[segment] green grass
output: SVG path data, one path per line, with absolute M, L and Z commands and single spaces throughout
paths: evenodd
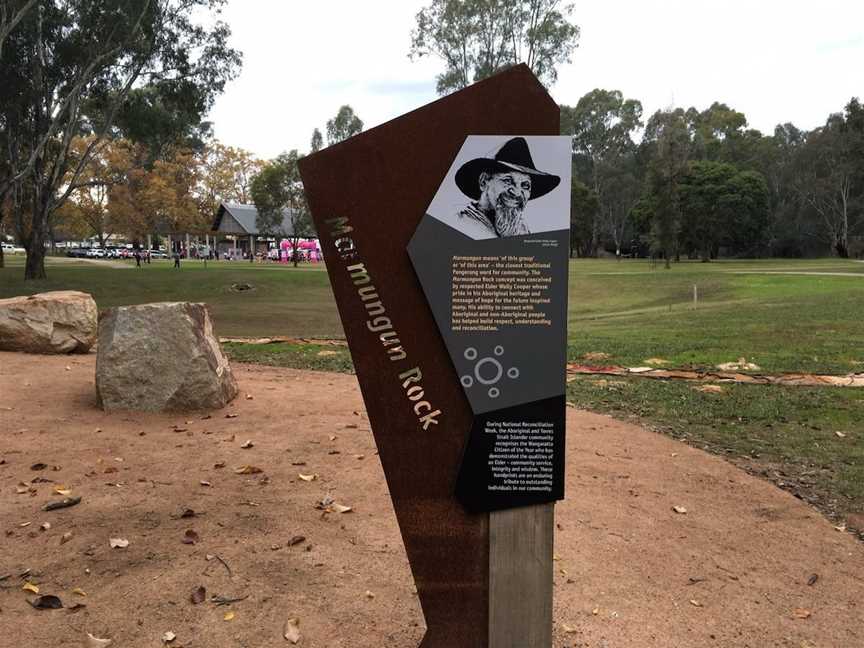
M 349 350 L 344 346 L 322 345 L 303 343 L 246 344 L 229 342 L 222 346 L 232 361 L 253 363 L 302 369 L 307 369 L 345 373 L 353 373 L 353 366 Z
M 174 270 L 172 262 L 160 260 L 136 270 L 133 261 L 119 261 L 128 268 L 114 268 L 104 261 L 87 262 L 63 259 L 49 259 L 47 281 L 27 282 L 23 280 L 22 257 L 7 257 L 7 267 L 0 270 L 0 298 L 51 290 L 72 289 L 92 293 L 100 308 L 159 301 L 182 301 L 205 302 L 211 307 L 218 335 L 227 336 L 249 336 L 342 337 L 342 331 L 326 272 L 323 264 L 301 266 L 297 269 L 279 264 L 250 264 L 246 262 L 208 262 L 206 270 L 202 261 L 183 261 L 181 271 Z M 232 290 L 232 284 L 249 283 L 254 289 L 242 292 Z
M 724 384 L 722 395 L 695 391 L 696 383 L 633 378 L 619 379 L 579 376 L 568 384 L 568 399 L 579 407 L 609 414 L 618 418 L 645 422 L 666 433 L 695 445 L 726 456 L 747 468 L 761 473 L 832 514 L 864 510 L 864 389 L 840 388 L 813 388 Z
M 683 262 L 667 270 L 644 261 L 578 260 L 570 264 L 569 358 L 575 362 L 591 351 L 610 355 L 603 363 L 639 367 L 649 358 L 663 358 L 675 367 L 704 368 L 745 357 L 766 372 L 819 372 L 842 373 L 864 371 L 864 263 L 832 259 L 811 260 L 726 261 L 709 263 Z M 864 510 L 864 389 L 730 385 L 721 395 L 695 392 L 693 383 L 637 379 L 607 380 L 581 375 L 568 385 L 568 398 L 580 406 L 649 425 L 725 456 L 784 485 L 829 513 Z M 323 266 L 289 267 L 238 262 L 188 263 L 177 273 L 167 261 L 139 269 L 112 269 L 103 264 L 51 260 L 46 283 L 22 282 L 21 257 L 7 257 L 8 268 L 0 269 L 0 297 L 57 289 L 78 289 L 92 293 L 100 307 L 165 300 L 203 301 L 211 305 L 219 335 L 341 338 L 343 333 Z M 347 349 L 342 346 L 282 343 L 265 345 L 226 344 L 227 353 L 236 361 L 344 372 L 353 370 Z M 250 283 L 255 289 L 241 293 L 230 289 L 233 283 Z M 693 305 L 693 284 L 700 294 L 698 304 Z

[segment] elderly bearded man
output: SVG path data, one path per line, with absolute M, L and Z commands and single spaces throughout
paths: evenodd
M 524 214 L 528 201 L 538 198 L 552 191 L 560 182 L 561 177 L 538 170 L 535 166 L 525 138 L 517 137 L 506 142 L 493 158 L 477 158 L 466 163 L 456 172 L 455 181 L 460 190 L 472 200 L 457 216 L 457 229 L 476 239 L 528 235 L 532 232 L 525 221 Z

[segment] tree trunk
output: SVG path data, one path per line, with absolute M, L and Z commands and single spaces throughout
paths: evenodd
M 42 280 L 47 278 L 44 260 L 45 256 L 44 237 L 44 233 L 36 227 L 34 227 L 26 246 L 27 252 L 25 267 L 25 280 Z
M 5 266 L 5 260 L 2 245 L 0 245 L 0 268 L 4 268 Z

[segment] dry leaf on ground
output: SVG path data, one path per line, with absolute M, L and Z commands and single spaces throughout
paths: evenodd
M 230 621 L 234 619 L 235 615 L 234 611 L 229 611 L 224 614 L 223 620 L 226 621 Z
M 193 604 L 199 604 L 203 602 L 206 598 L 206 589 L 204 586 L 200 586 L 191 592 L 190 599 Z
M 301 473 L 297 476 L 302 480 L 308 482 L 310 482 L 316 480 L 318 476 L 317 474 L 303 474 Z
M 243 465 L 237 468 L 233 471 L 237 474 L 257 474 L 263 472 L 261 468 L 251 465 Z
M 29 591 L 38 594 L 40 590 L 39 591 L 39 587 L 28 581 L 22 586 L 22 590 Z
M 128 539 L 120 538 L 109 538 L 109 544 L 111 548 L 124 548 L 128 547 L 129 543 Z
M 686 508 L 682 506 L 673 506 L 672 509 L 675 513 L 680 514 L 687 514 L 687 511 L 688 512 Z
M 63 607 L 62 601 L 59 597 L 52 595 L 44 595 L 38 597 L 32 601 L 28 601 L 33 608 L 40 609 L 59 609 Z
M 193 545 L 200 541 L 200 537 L 193 529 L 187 529 L 181 541 L 185 544 Z
M 300 623 L 299 619 L 293 618 L 292 619 L 288 619 L 283 630 L 283 637 L 292 644 L 297 644 L 300 640 L 301 637 L 300 632 Z
M 161 637 L 161 639 L 164 643 L 168 643 L 173 642 L 176 638 L 176 634 L 171 631 L 166 631 Z
M 242 449 L 248 449 L 254 447 L 254 443 L 250 440 L 245 441 L 240 447 Z
M 811 617 L 812 613 L 810 610 L 802 608 L 796 608 L 793 612 L 793 617 L 797 619 L 806 619 Z
M 107 638 L 101 638 L 97 637 L 90 633 L 87 633 L 88 640 L 87 644 L 89 648 L 104 648 L 112 644 L 112 640 Z

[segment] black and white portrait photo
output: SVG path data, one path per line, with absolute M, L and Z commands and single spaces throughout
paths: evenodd
M 468 136 L 429 207 L 428 214 L 475 240 L 494 238 L 515 237 L 565 229 L 569 226 L 569 204 L 571 144 L 569 137 L 549 136 Z

